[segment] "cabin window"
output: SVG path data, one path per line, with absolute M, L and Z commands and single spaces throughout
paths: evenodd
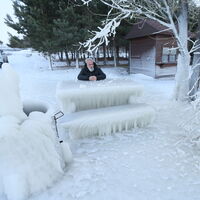
M 173 48 L 165 47 L 163 47 L 162 54 L 162 62 L 165 63 L 176 63 L 177 55 L 177 49 Z

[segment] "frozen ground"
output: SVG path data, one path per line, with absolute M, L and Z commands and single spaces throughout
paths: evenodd
M 199 200 L 200 174 L 199 152 L 198 143 L 191 142 L 192 137 L 186 130 L 190 129 L 193 111 L 189 105 L 172 102 L 170 99 L 173 89 L 174 79 L 167 79 L 155 80 L 149 77 L 141 75 L 127 75 L 126 71 L 122 68 L 114 69 L 114 68 L 103 69 L 109 78 L 118 79 L 132 79 L 144 85 L 146 94 L 137 101 L 147 103 L 151 105 L 155 108 L 157 114 L 155 122 L 147 128 L 139 129 L 135 129 L 129 132 L 115 134 L 111 136 L 94 138 L 74 141 L 69 141 L 72 150 L 74 161 L 66 170 L 65 174 L 54 186 L 39 194 L 32 196 L 30 200 L 117 200 Z M 44 101 L 56 106 L 55 94 L 57 82 L 63 80 L 75 80 L 80 69 L 74 69 L 58 70 L 52 71 L 48 70 L 48 62 L 36 53 L 30 54 L 30 51 L 18 51 L 9 57 L 10 63 L 19 74 L 21 82 L 21 94 L 23 99 L 28 99 Z

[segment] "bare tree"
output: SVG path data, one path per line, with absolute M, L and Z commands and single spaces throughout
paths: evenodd
M 88 49 L 89 51 L 93 51 L 99 46 L 105 42 L 108 43 L 108 39 L 107 39 L 110 35 L 115 34 L 115 29 L 119 26 L 121 21 L 126 18 L 131 18 L 135 17 L 140 18 L 148 18 L 156 21 L 165 26 L 167 30 L 171 30 L 176 40 L 178 46 L 179 52 L 177 63 L 176 83 L 174 91 L 174 99 L 182 101 L 189 99 L 189 89 L 190 67 L 190 63 L 191 59 L 190 54 L 200 47 L 200 46 L 197 42 L 193 42 L 193 46 L 189 52 L 188 47 L 188 11 L 190 3 L 188 0 L 125 0 L 99 0 L 111 8 L 106 20 L 103 23 L 103 28 L 99 27 L 99 31 L 93 33 L 94 37 L 90 39 L 84 44 Z M 86 4 L 92 2 L 92 0 L 81 0 Z M 95 41 L 96 45 L 93 45 Z

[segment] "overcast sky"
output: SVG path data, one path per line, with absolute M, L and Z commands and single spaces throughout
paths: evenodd
M 6 32 L 9 32 L 14 35 L 18 34 L 12 29 L 6 26 L 4 23 L 5 20 L 3 19 L 7 16 L 5 15 L 8 14 L 12 16 L 12 18 L 14 13 L 12 5 L 12 0 L 0 0 L 1 4 L 0 9 L 0 40 L 4 42 L 4 44 L 8 43 L 8 33 Z M 200 6 L 200 0 L 193 0 L 196 1 Z
M 1 5 L 0 8 L 0 40 L 4 42 L 4 44 L 8 43 L 8 36 L 7 32 L 11 32 L 9 33 L 17 35 L 16 34 L 16 32 L 12 29 L 8 27 L 4 24 L 4 18 L 6 18 L 6 14 L 10 14 L 13 18 L 14 10 L 13 12 L 12 1 L 10 0 L 0 0 Z

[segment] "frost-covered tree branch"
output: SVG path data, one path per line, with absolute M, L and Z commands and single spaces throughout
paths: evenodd
M 189 38 L 188 37 L 188 42 L 189 40 L 192 44 L 192 47 L 189 52 L 190 53 L 196 52 L 196 51 L 200 49 L 200 45 L 199 41 L 200 43 L 199 39 L 198 39 L 194 41 Z
M 92 34 L 94 34 L 94 37 L 90 39 L 83 44 L 88 50 L 91 54 L 94 51 L 101 45 L 105 42 L 107 46 L 108 44 L 108 37 L 116 34 L 116 29 L 120 24 L 121 20 L 127 18 L 128 16 L 127 15 L 119 14 L 117 18 L 113 19 L 107 19 L 107 21 L 104 27 L 103 28 L 99 27 L 98 26 L 99 31 L 93 31 Z M 95 43 L 97 40 L 98 42 L 95 45 Z
M 115 29 L 119 26 L 122 19 L 142 16 L 156 21 L 165 26 L 171 30 L 173 30 L 174 34 L 178 41 L 181 40 L 179 39 L 177 31 L 176 26 L 173 20 L 174 16 L 174 13 L 171 13 L 171 10 L 166 0 L 157 0 L 149 1 L 147 2 L 143 0 L 139 1 L 135 0 L 99 0 L 103 3 L 111 8 L 109 13 L 108 14 L 108 18 L 111 19 L 107 21 L 103 28 L 99 27 L 99 31 L 93 32 L 94 36 L 94 37 L 86 42 L 84 46 L 88 48 L 89 52 L 90 51 L 94 50 L 95 45 L 97 47 L 102 44 L 102 42 L 107 41 L 106 37 L 108 37 L 112 34 L 115 34 Z M 86 4 L 87 4 L 93 1 L 91 0 L 81 0 Z M 96 45 L 93 44 L 96 42 Z

